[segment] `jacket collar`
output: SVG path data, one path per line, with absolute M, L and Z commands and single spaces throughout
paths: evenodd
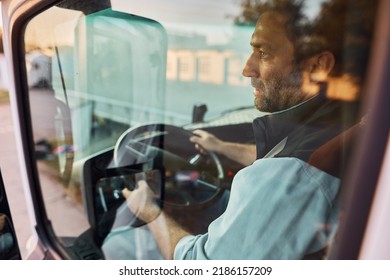
M 343 110 L 345 103 L 340 101 L 332 100 L 327 99 L 324 93 L 319 94 L 291 108 L 257 118 L 253 121 L 253 126 L 257 149 L 257 158 L 262 158 L 281 142 L 287 138 L 285 147 L 276 156 L 293 156 L 305 160 L 317 148 L 325 142 L 339 133 L 345 128 Z

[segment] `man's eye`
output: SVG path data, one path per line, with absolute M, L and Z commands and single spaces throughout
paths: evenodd
M 261 50 L 258 51 L 260 52 L 258 52 L 260 56 L 261 59 L 264 59 L 269 57 L 269 54 L 268 53 Z

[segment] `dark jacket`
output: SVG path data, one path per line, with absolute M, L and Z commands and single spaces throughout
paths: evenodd
M 254 119 L 253 126 L 257 149 L 257 158 L 270 157 L 295 157 L 316 166 L 318 165 L 312 162 L 312 155 L 325 144 L 339 135 L 355 123 L 358 109 L 357 104 L 327 99 L 324 94 L 320 94 L 298 105 L 286 110 Z M 338 154 L 333 154 L 332 162 L 340 166 L 339 170 L 330 172 L 323 170 L 335 176 L 340 177 L 343 168 L 339 163 L 344 160 L 344 147 L 340 147 Z M 339 145 L 345 146 L 346 142 L 339 142 Z M 275 152 L 275 146 L 278 146 Z

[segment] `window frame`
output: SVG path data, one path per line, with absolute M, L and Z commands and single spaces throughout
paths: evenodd
M 389 132 L 389 123 L 388 104 L 390 104 L 390 96 L 387 91 L 390 87 L 390 79 L 386 78 L 386 73 L 390 73 L 390 32 L 387 30 L 390 25 L 390 19 L 385 11 L 390 11 L 390 1 L 379 1 L 377 18 L 374 38 L 364 91 L 366 104 L 362 109 L 370 112 L 367 118 L 366 127 L 356 149 L 356 155 L 350 160 L 351 164 L 344 185 L 345 190 L 343 199 L 345 215 L 339 229 L 338 236 L 337 246 L 331 250 L 330 255 L 331 259 L 358 259 L 363 242 L 369 219 L 369 215 L 374 202 L 374 196 L 378 186 L 378 182 L 387 147 Z
M 366 83 L 366 91 L 368 91 L 369 101 L 368 107 L 372 113 L 368 119 L 367 124 L 368 129 L 363 136 L 360 144 L 357 148 L 357 154 L 350 167 L 349 174 L 345 182 L 346 194 L 346 215 L 339 229 L 339 243 L 337 248 L 333 248 L 330 255 L 331 259 L 359 259 L 359 254 L 370 212 L 388 140 L 388 122 L 383 125 L 377 125 L 388 119 L 386 104 L 390 104 L 387 90 L 390 86 L 390 80 L 385 78 L 385 73 L 389 73 L 390 67 L 390 41 L 386 27 L 390 25 L 390 20 L 384 12 L 390 9 L 390 1 L 380 1 L 377 34 L 372 55 L 371 62 Z M 44 1 L 34 0 L 25 2 L 17 8 L 11 16 L 9 25 L 13 70 L 13 79 L 19 129 L 22 146 L 23 162 L 28 184 L 30 188 L 36 222 L 36 229 L 40 240 L 45 247 L 51 248 L 62 258 L 72 258 L 58 243 L 45 210 L 34 153 L 34 148 L 28 91 L 23 40 L 24 30 L 30 19 L 44 10 L 62 1 L 58 0 L 52 0 Z M 360 219 L 355 219 L 356 215 Z

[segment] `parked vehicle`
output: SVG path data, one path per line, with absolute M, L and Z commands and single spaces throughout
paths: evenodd
M 165 187 L 160 193 L 162 202 L 169 212 L 194 233 L 204 233 L 209 223 L 225 210 L 215 206 L 228 196 L 231 179 L 244 166 L 214 152 L 202 157 L 189 140 L 194 129 L 204 129 L 227 141 L 253 144 L 252 120 L 265 114 L 254 109 L 251 82 L 241 76 L 241 70 L 251 50 L 249 43 L 253 28 L 245 10 L 251 1 L 208 1 L 142 0 L 138 1 L 104 0 L 2 0 L 4 48 L 9 71 L 11 99 L 22 173 L 28 194 L 28 203 L 36 244 L 28 259 L 105 259 L 102 245 L 114 222 L 115 214 L 124 201 L 120 190 L 134 185 L 135 174 L 155 169 L 164 170 Z M 369 61 L 361 87 L 362 94 L 333 96 L 351 102 L 360 103 L 362 112 L 369 112 L 365 120 L 366 128 L 353 148 L 353 156 L 348 162 L 343 184 L 342 216 L 338 228 L 338 241 L 329 248 L 327 259 L 390 259 L 390 221 L 385 217 L 390 216 L 389 92 L 390 44 L 389 20 L 390 1 L 382 0 L 373 18 L 360 23 L 375 26 L 372 41 L 362 43 L 371 47 Z M 0 179 L 0 259 L 21 259 L 18 244 L 4 187 Z M 322 10 L 340 2 L 335 0 L 311 1 L 303 10 L 309 19 L 316 19 Z M 352 1 L 345 17 L 365 13 L 363 1 Z M 345 56 L 352 55 L 346 43 Z M 346 119 L 351 117 L 346 109 Z M 53 203 L 53 192 L 57 200 Z

